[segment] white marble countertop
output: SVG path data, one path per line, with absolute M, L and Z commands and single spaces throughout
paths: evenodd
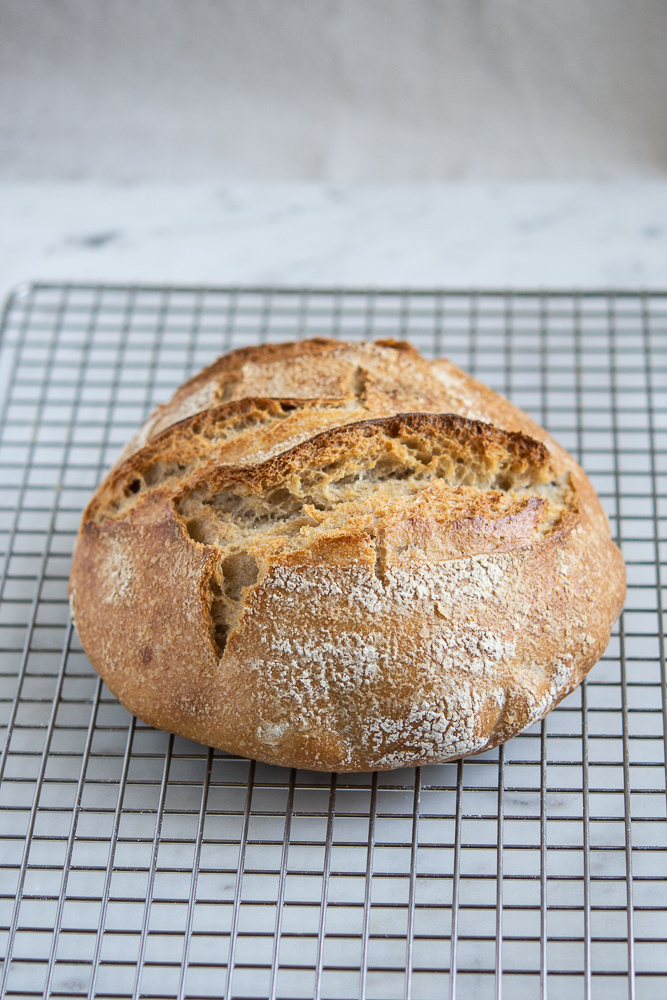
M 667 180 L 600 183 L 459 183 L 390 185 L 257 184 L 113 182 L 0 182 L 0 296 L 21 282 L 36 280 L 71 280 L 195 284 L 249 284 L 376 287 L 611 288 L 667 288 Z

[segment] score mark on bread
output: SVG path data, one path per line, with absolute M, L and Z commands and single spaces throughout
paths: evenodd
M 294 390 L 294 361 L 300 347 L 302 396 L 242 397 L 182 418 L 184 404 L 207 396 L 201 375 L 178 392 L 170 412 L 180 420 L 158 431 L 156 418 L 98 490 L 86 512 L 75 555 L 70 592 L 78 630 L 92 662 L 124 704 L 151 723 L 206 743 L 272 762 L 322 769 L 367 770 L 448 760 L 495 745 L 541 717 L 574 688 L 602 652 L 625 593 L 623 566 L 594 493 L 582 471 L 542 430 L 540 441 L 522 430 L 535 428 L 525 415 L 450 365 L 447 388 L 413 349 L 316 341 L 317 365 L 335 355 L 338 379 L 326 382 L 330 398 L 308 395 L 322 380 L 308 343 L 252 354 L 254 376 L 233 360 L 213 365 L 210 385 L 218 386 L 221 371 L 234 372 L 233 386 L 258 384 Z M 446 412 L 391 413 L 391 401 L 413 398 L 415 382 L 430 405 L 444 406 L 453 395 L 469 417 Z M 482 397 L 486 414 L 493 403 L 505 428 L 469 418 Z M 382 354 L 392 359 L 382 381 Z M 316 365 L 311 382 L 303 371 Z

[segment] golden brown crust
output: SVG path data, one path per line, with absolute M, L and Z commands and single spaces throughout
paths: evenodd
M 187 383 L 162 413 L 162 431 L 153 420 L 144 446 L 114 468 L 85 511 L 69 587 L 77 629 L 93 664 L 122 702 L 144 720 L 184 736 L 270 762 L 327 770 L 370 770 L 447 760 L 495 746 L 538 719 L 574 689 L 603 651 L 624 598 L 624 568 L 598 500 L 582 469 L 522 412 L 445 361 L 430 365 L 404 345 L 350 345 L 318 341 L 237 351 Z M 202 390 L 230 385 L 246 394 L 169 424 Z M 291 385 L 291 398 L 257 398 L 252 385 Z M 396 413 L 390 403 L 417 396 L 422 412 Z M 328 378 L 330 397 L 312 391 Z
M 447 394 L 425 360 L 409 344 L 387 340 L 374 343 L 349 343 L 321 338 L 310 340 L 237 349 L 222 357 L 184 384 L 170 401 L 157 409 L 121 454 L 120 462 L 174 423 L 203 410 L 250 397 L 341 400 L 365 413 L 379 416 L 408 411 L 448 412 Z

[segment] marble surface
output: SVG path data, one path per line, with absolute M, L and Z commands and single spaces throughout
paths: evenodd
M 460 183 L 384 185 L 271 184 L 68 182 L 5 182 L 0 185 L 0 296 L 19 283 L 39 279 L 162 283 L 351 286 L 542 288 L 664 288 L 667 284 L 667 181 L 636 181 L 601 183 Z

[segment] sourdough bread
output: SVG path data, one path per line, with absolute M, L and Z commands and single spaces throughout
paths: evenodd
M 607 519 L 588 480 L 575 461 L 526 415 L 446 361 L 428 363 L 410 346 L 386 342 L 369 345 L 317 340 L 233 352 L 194 378 L 152 416 L 96 493 L 83 516 L 70 583 L 72 609 L 83 647 L 109 687 L 130 710 L 151 724 L 216 747 L 276 764 L 339 771 L 373 770 L 446 761 L 493 747 L 542 717 L 577 686 L 604 650 L 625 595 L 623 559 L 611 540 Z

